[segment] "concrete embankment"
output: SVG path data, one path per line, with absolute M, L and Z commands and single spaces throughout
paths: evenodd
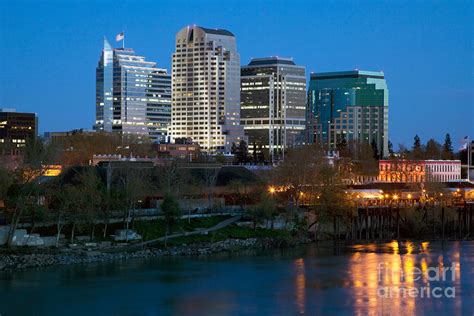
M 73 253 L 21 253 L 21 252 L 5 254 L 0 254 L 0 271 L 11 271 L 39 267 L 95 263 L 119 260 L 125 260 L 137 258 L 145 258 L 177 256 L 198 256 L 221 252 L 230 252 L 248 249 L 266 249 L 287 247 L 303 243 L 310 242 L 307 240 L 289 240 L 282 238 L 275 237 L 273 238 L 262 238 L 232 239 L 211 243 L 201 243 L 165 248 L 151 248 L 130 252 L 118 252 L 110 253 L 94 251 L 84 251 Z

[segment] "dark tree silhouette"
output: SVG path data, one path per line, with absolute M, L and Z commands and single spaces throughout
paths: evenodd
M 454 158 L 454 156 L 451 138 L 449 133 L 447 133 L 445 137 L 445 141 L 442 150 L 442 158 L 448 160 L 450 160 Z
M 375 160 L 379 160 L 379 154 L 376 141 L 375 140 L 374 138 L 371 143 L 371 145 L 373 152 L 373 157 Z

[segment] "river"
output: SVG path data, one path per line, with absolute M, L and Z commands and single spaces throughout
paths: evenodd
M 472 315 L 474 308 L 474 242 L 413 242 L 357 245 L 348 247 L 340 246 L 335 247 L 332 243 L 305 246 L 293 249 L 267 251 L 258 253 L 249 251 L 237 254 L 221 254 L 195 258 L 161 258 L 133 260 L 86 265 L 51 267 L 0 274 L 0 315 L 177 315 L 411 315 L 415 314 L 446 315 Z M 454 273 L 447 269 L 454 268 Z

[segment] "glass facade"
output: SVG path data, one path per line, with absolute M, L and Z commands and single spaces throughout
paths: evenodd
M 304 133 L 305 126 L 306 100 L 306 79 L 305 68 L 297 65 L 290 59 L 274 57 L 253 59 L 248 65 L 241 68 L 241 123 L 248 138 L 250 152 L 262 150 L 272 161 L 283 157 L 286 148 L 294 146 L 298 137 Z
M 308 142 L 320 142 L 326 144 L 329 149 L 334 149 L 337 143 L 343 139 L 348 140 L 357 140 L 370 143 L 374 140 L 382 157 L 388 155 L 388 89 L 383 72 L 358 71 L 322 73 L 312 73 L 308 91 L 307 133 Z
M 112 48 L 106 39 L 104 39 L 104 48 L 96 72 L 96 120 L 95 129 L 110 132 L 121 132 L 125 134 L 132 134 L 150 138 L 155 141 L 164 141 L 167 134 L 167 129 L 171 119 L 171 76 L 163 69 L 156 68 L 156 63 L 146 61 L 144 57 L 136 55 L 132 49 L 126 48 Z

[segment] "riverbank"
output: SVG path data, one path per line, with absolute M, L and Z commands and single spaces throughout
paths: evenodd
M 285 248 L 311 242 L 305 238 L 300 239 L 292 238 L 291 239 L 279 237 L 264 237 L 262 238 L 230 239 L 214 242 L 202 242 L 190 244 L 185 244 L 163 248 L 150 248 L 134 251 L 105 252 L 93 251 L 79 251 L 71 253 L 63 253 L 59 251 L 55 253 L 40 253 L 42 252 L 28 253 L 22 251 L 7 253 L 0 255 L 0 271 L 11 271 L 42 267 L 61 265 L 67 265 L 86 264 L 122 260 L 127 260 L 141 258 L 166 257 L 175 256 L 200 256 L 223 252 L 235 252 L 243 250 L 255 249 L 256 250 Z

